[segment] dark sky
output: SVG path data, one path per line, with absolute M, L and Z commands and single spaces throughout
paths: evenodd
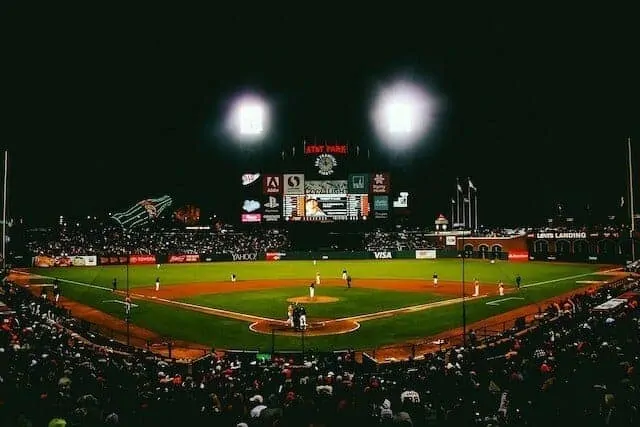
M 580 215 L 587 203 L 599 215 L 612 212 L 626 190 L 625 147 L 627 135 L 640 142 L 638 97 L 637 34 L 630 11 L 584 13 L 552 11 L 436 11 L 431 9 L 338 11 L 246 10 L 161 10 L 39 9 L 4 5 L 2 13 L 2 116 L 1 143 L 11 149 L 11 213 L 41 222 L 61 215 L 94 214 L 125 208 L 144 197 L 171 194 L 178 203 L 190 202 L 236 219 L 240 210 L 225 201 L 237 187 L 240 172 L 262 167 L 285 146 L 311 135 L 348 140 L 378 150 L 382 162 L 415 195 L 413 210 L 430 222 L 437 213 L 448 213 L 456 176 L 471 176 L 479 189 L 481 222 L 495 224 L 541 222 L 560 201 L 571 214 Z M 375 83 L 399 74 L 411 75 L 425 83 L 442 101 L 436 129 L 409 153 L 395 154 L 379 150 L 366 119 Z M 256 89 L 268 96 L 275 108 L 275 130 L 261 151 L 246 152 L 216 133 L 228 98 L 242 89 Z

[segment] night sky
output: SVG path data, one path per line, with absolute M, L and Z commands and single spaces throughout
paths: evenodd
M 543 222 L 561 202 L 570 215 L 581 216 L 588 203 L 594 215 L 613 214 L 626 190 L 626 137 L 631 136 L 640 145 L 637 31 L 629 11 L 596 11 L 588 16 L 556 11 L 515 11 L 510 15 L 485 11 L 386 10 L 319 13 L 308 10 L 234 12 L 215 9 L 194 11 L 156 10 L 40 9 L 2 6 L 2 102 L 4 107 L 1 143 L 10 149 L 10 212 L 34 222 L 51 221 L 59 215 L 86 215 L 124 209 L 142 198 L 170 194 L 178 204 L 192 203 L 237 222 L 239 207 L 226 203 L 244 171 L 267 168 L 266 159 L 277 159 L 281 148 L 311 136 L 349 141 L 378 152 L 376 160 L 414 194 L 412 212 L 430 223 L 438 213 L 448 214 L 456 178 L 471 176 L 478 189 L 482 223 L 510 225 Z M 408 153 L 388 152 L 376 142 L 367 117 L 375 84 L 397 76 L 413 76 L 441 100 L 436 128 Z M 266 95 L 275 108 L 274 132 L 260 149 L 240 148 L 218 132 L 228 102 L 239 90 L 254 89 Z

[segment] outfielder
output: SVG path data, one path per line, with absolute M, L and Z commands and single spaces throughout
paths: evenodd
M 155 290 L 156 292 L 159 291 L 160 281 L 159 277 L 157 277 L 155 283 Z
M 475 297 L 479 296 L 479 280 L 476 278 L 474 278 L 474 292 L 473 296 Z
M 313 282 L 311 282 L 309 287 L 309 291 L 310 299 L 314 299 L 315 297 L 315 283 Z

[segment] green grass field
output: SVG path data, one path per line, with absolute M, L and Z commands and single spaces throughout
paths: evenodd
M 358 285 L 349 291 L 338 287 L 322 287 L 322 295 L 340 297 L 340 302 L 309 306 L 309 318 L 339 318 L 426 303 L 444 299 L 441 295 L 366 288 L 367 278 L 408 279 L 430 279 L 435 271 L 443 281 L 462 281 L 461 261 L 457 259 L 431 260 L 321 261 L 315 266 L 309 261 L 249 262 L 162 265 L 160 269 L 153 265 L 127 267 L 121 266 L 32 269 L 32 273 L 67 280 L 60 285 L 64 296 L 118 317 L 123 317 L 123 305 L 103 302 L 114 297 L 110 291 L 112 278 L 117 278 L 122 290 L 128 277 L 130 288 L 150 287 L 159 276 L 163 287 L 185 284 L 228 281 L 231 273 L 237 273 L 239 280 L 280 279 L 299 279 L 303 290 L 318 270 L 324 279 L 339 277 L 343 268 L 347 268 Z M 581 264 L 521 263 L 498 262 L 494 264 L 481 260 L 466 260 L 465 265 L 465 280 L 471 282 L 475 276 L 483 283 L 496 283 L 501 279 L 509 287 L 518 273 L 522 276 L 524 289 L 518 294 L 519 299 L 505 301 L 495 305 L 488 305 L 495 297 L 472 301 L 467 304 L 467 318 L 470 323 L 576 289 L 576 280 L 603 280 L 597 272 L 602 266 Z M 273 337 L 251 332 L 246 322 L 225 318 L 146 301 L 135 301 L 139 306 L 133 312 L 133 323 L 155 331 L 161 335 L 223 348 L 270 350 Z M 454 305 L 363 322 L 358 330 L 350 334 L 304 338 L 306 348 L 349 348 L 364 349 L 431 335 L 461 326 L 461 305 Z M 183 300 L 188 303 L 272 318 L 284 319 L 287 298 L 304 295 L 298 288 L 275 288 L 256 291 L 196 295 Z M 277 349 L 298 350 L 301 346 L 301 338 L 277 336 L 275 343 Z M 493 287 L 482 291 L 496 292 Z

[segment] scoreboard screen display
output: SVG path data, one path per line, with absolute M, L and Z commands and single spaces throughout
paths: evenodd
M 285 196 L 283 202 L 283 216 L 285 220 L 294 221 L 301 221 L 316 222 L 358 220 L 367 219 L 369 215 L 369 204 L 368 195 L 352 194 L 308 194 L 306 195 L 293 195 Z

